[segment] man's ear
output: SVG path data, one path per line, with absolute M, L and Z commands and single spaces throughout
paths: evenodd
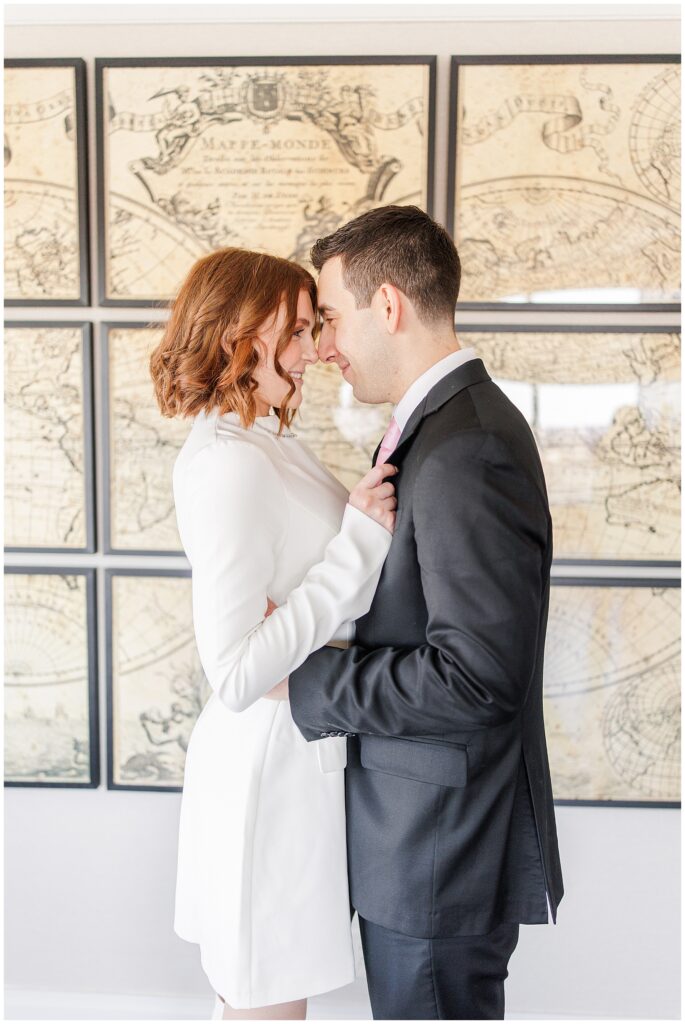
M 395 334 L 399 327 L 403 309 L 403 297 L 401 292 L 394 286 L 388 283 L 382 283 L 379 287 L 374 298 L 378 314 L 383 325 L 389 334 Z

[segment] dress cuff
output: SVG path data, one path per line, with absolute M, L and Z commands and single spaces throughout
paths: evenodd
M 358 509 L 348 502 L 346 505 L 341 526 L 341 531 L 350 530 L 357 533 L 359 529 L 368 531 L 369 536 L 375 536 L 383 540 L 388 549 L 392 538 L 392 533 L 370 516 Z

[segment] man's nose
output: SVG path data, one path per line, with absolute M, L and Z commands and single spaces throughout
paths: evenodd
M 323 363 L 335 361 L 338 354 L 335 344 L 333 331 L 327 328 L 327 325 L 324 325 L 319 338 L 318 349 L 318 357 Z

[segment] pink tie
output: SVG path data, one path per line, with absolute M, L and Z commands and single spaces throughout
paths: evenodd
M 394 417 L 393 417 L 385 434 L 380 448 L 378 457 L 376 461 L 376 465 L 384 464 L 388 459 L 395 449 L 401 435 L 400 429 Z

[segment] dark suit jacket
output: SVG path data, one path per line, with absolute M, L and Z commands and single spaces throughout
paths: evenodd
M 436 384 L 410 418 L 390 461 L 399 467 L 395 482 L 398 501 L 395 533 L 370 612 L 356 623 L 356 642 L 347 650 L 327 647 L 312 654 L 289 678 L 292 717 L 308 741 L 331 735 L 349 735 L 346 780 L 348 855 L 351 899 L 362 918 L 420 938 L 487 933 L 502 922 L 540 923 L 548 921 L 546 889 L 554 920 L 563 889 L 543 719 L 543 658 L 548 609 L 553 533 L 544 477 L 535 440 L 524 417 L 491 379 L 479 358 L 464 363 Z

